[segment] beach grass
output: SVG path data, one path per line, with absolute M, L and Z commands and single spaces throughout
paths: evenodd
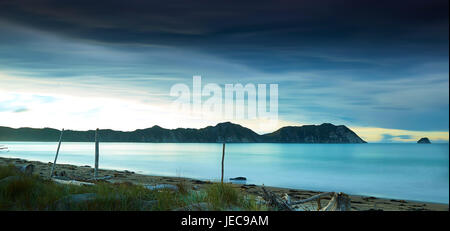
M 252 195 L 245 194 L 236 189 L 232 184 L 228 183 L 213 183 L 206 188 L 206 200 L 213 206 L 213 210 L 247 210 L 252 211 L 267 210 L 267 207 L 261 204 L 258 204 L 256 198 Z
M 182 210 L 192 205 L 202 205 L 200 210 L 266 210 L 264 206 L 258 204 L 254 197 L 246 195 L 229 184 L 212 183 L 203 189 L 193 190 L 187 183 L 182 181 L 177 183 L 178 190 L 165 189 L 155 190 L 150 190 L 142 185 L 134 184 L 128 182 L 120 183 L 97 182 L 93 186 L 85 185 L 81 186 L 75 185 L 59 184 L 47 179 L 42 178 L 36 175 L 29 176 L 17 171 L 14 166 L 0 166 L 0 210 L 51 210 L 114 211 L 159 211 Z

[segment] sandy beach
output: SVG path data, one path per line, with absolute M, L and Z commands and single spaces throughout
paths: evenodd
M 351 202 L 351 208 L 355 211 L 380 210 L 387 211 L 449 211 L 449 204 L 444 204 L 435 203 L 412 201 L 395 199 L 379 198 L 369 196 L 349 195 Z M 166 184 L 170 184 L 175 185 L 179 182 L 184 181 L 187 185 L 193 189 L 200 189 L 212 182 L 200 180 L 180 177 L 155 176 L 138 174 L 131 171 L 123 171 L 99 169 L 99 177 L 108 177 L 107 181 L 112 183 L 121 182 L 129 182 L 135 184 L 151 185 Z M 92 182 L 93 173 L 94 169 L 90 166 L 78 166 L 66 164 L 57 164 L 55 171 L 56 175 L 63 178 L 81 181 Z M 15 158 L 6 158 L 0 157 L 0 165 L 17 165 L 32 164 L 35 166 L 34 173 L 44 178 L 49 178 L 49 174 L 51 169 L 52 163 L 46 163 Z M 292 201 L 306 199 L 322 192 L 299 189 L 294 189 L 265 186 L 268 189 L 280 196 L 287 194 Z M 262 194 L 261 185 L 232 184 L 242 192 L 259 196 Z M 327 204 L 329 197 L 321 201 L 323 205 Z

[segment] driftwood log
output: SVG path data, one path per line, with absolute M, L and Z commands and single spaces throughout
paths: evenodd
M 263 194 L 263 198 L 267 201 L 269 205 L 279 210 L 284 211 L 296 211 L 293 207 L 295 205 L 302 204 L 313 201 L 317 201 L 317 211 L 351 211 L 351 201 L 349 197 L 345 194 L 341 192 L 337 193 L 333 192 L 328 192 L 319 194 L 306 199 L 292 202 L 288 195 L 285 195 L 285 198 L 283 199 L 279 197 L 274 193 L 268 190 L 264 187 L 262 187 Z M 331 195 L 331 199 L 326 206 L 322 208 L 320 201 L 323 197 L 327 197 Z
M 345 194 L 341 192 L 337 193 L 335 193 L 329 202 L 324 208 L 320 209 L 320 211 L 350 211 L 351 209 L 351 201 L 349 197 Z
M 78 181 L 76 180 L 64 180 L 60 179 L 52 178 L 52 181 L 56 182 L 54 183 L 63 184 L 71 185 L 86 186 L 91 186 L 95 185 L 94 183 Z
M 263 194 L 263 198 L 268 202 L 270 206 L 276 208 L 277 210 L 284 211 L 294 211 L 294 210 L 290 205 L 289 203 L 284 200 L 280 198 L 274 193 L 268 190 L 264 187 L 262 187 Z

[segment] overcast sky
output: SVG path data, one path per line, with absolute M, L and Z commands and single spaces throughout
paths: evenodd
M 449 20 L 447 0 L 410 1 L 245 1 L 164 1 L 120 1 L 0 0 L 0 126 L 23 127 L 48 127 L 84 130 L 98 127 L 125 130 L 150 127 L 156 124 L 166 128 L 187 127 L 203 127 L 225 121 L 220 118 L 200 119 L 168 112 L 168 106 L 175 98 L 168 96 L 172 85 L 182 83 L 192 86 L 192 75 L 201 75 L 203 83 L 216 83 L 222 86 L 228 83 L 279 84 L 279 127 L 289 125 L 332 123 L 348 125 L 368 141 L 379 142 L 414 141 L 422 136 L 448 141 L 449 115 Z M 270 132 L 257 121 L 235 121 L 260 133 Z

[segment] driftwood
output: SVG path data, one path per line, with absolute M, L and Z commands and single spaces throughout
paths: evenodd
M 53 178 L 52 179 L 55 183 L 62 184 L 76 185 L 81 186 L 85 185 L 87 186 L 91 186 L 95 185 L 94 183 L 78 181 L 76 180 L 65 180 Z
M 350 211 L 351 209 L 351 202 L 350 198 L 345 194 L 340 192 L 338 193 L 334 193 L 333 197 L 332 198 L 327 205 L 322 209 L 319 210 L 321 211 Z
M 98 181 L 107 181 L 113 178 L 113 176 L 108 175 L 106 176 L 101 177 L 97 177 L 93 180 Z
M 350 198 L 346 194 L 339 192 L 340 193 L 330 192 L 325 192 L 327 193 L 322 193 L 314 196 L 307 199 L 302 200 L 293 202 L 292 205 L 302 204 L 308 202 L 316 200 L 317 202 L 317 210 L 320 211 L 350 211 L 351 209 L 351 202 Z M 325 196 L 331 196 L 331 199 L 326 206 L 322 208 L 321 205 L 320 201 L 323 197 L 327 197 Z
M 324 192 L 326 193 L 322 193 L 311 197 L 310 198 L 298 201 L 292 203 L 293 205 L 298 204 L 300 204 L 315 200 L 321 199 L 321 197 L 329 196 L 334 194 L 334 192 Z
M 339 192 L 340 193 L 330 192 L 322 193 L 303 200 L 291 202 L 291 200 L 287 194 L 282 198 L 278 197 L 275 193 L 271 192 L 264 187 L 262 187 L 263 194 L 263 198 L 269 203 L 269 205 L 283 211 L 296 211 L 293 207 L 295 205 L 302 204 L 313 201 L 317 201 L 317 211 L 351 211 L 351 202 L 350 198 L 346 194 Z M 331 195 L 331 199 L 326 206 L 322 208 L 320 201 L 323 197 L 326 197 Z
M 263 194 L 263 198 L 267 201 L 268 201 L 269 205 L 278 209 L 278 210 L 285 211 L 294 211 L 294 209 L 284 200 L 280 198 L 275 194 L 264 187 L 262 187 Z

